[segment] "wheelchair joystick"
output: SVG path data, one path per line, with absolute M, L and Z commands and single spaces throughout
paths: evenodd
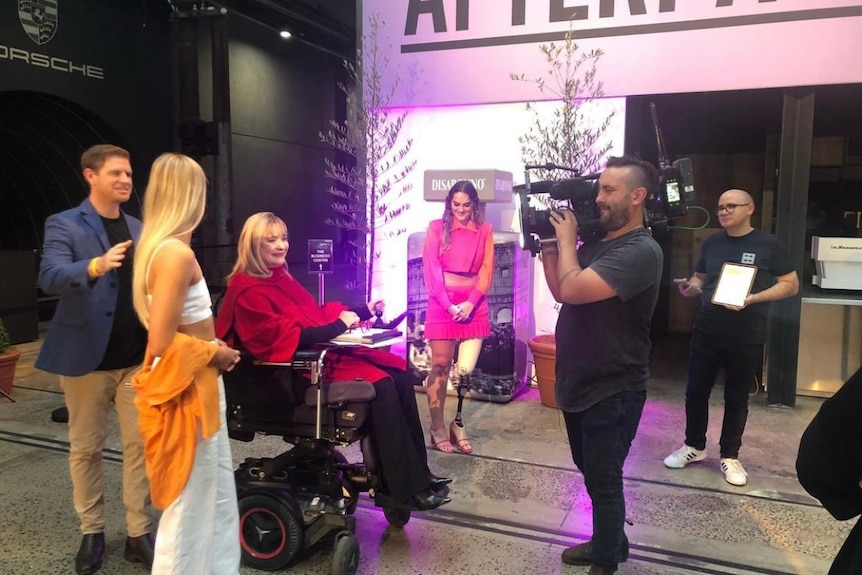
M 377 310 L 375 313 L 376 319 L 372 325 L 373 328 L 388 329 L 396 329 L 406 317 L 408 313 L 406 310 L 390 321 L 384 321 L 382 318 L 383 314 L 382 310 Z

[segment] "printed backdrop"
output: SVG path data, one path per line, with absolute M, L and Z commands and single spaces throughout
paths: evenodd
M 393 47 L 391 60 L 405 71 L 414 65 L 420 80 L 417 86 L 399 93 L 399 105 L 440 105 L 542 100 L 531 85 L 509 81 L 510 73 L 543 74 L 547 68 L 537 45 L 562 39 L 571 21 L 580 44 L 584 49 L 601 48 L 605 53 L 600 69 L 608 96 L 690 92 L 862 82 L 862 69 L 857 60 L 862 48 L 862 0 L 363 0 L 363 15 L 379 14 L 385 22 L 385 35 Z

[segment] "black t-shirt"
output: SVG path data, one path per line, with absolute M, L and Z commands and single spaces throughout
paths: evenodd
M 112 329 L 105 355 L 97 370 L 121 369 L 140 364 L 143 360 L 147 342 L 147 335 L 134 310 L 132 302 L 132 274 L 134 254 L 134 244 L 126 252 L 122 265 L 116 271 L 116 277 L 107 274 L 95 281 L 116 281 L 118 285 L 117 305 L 114 311 Z M 132 238 L 124 217 L 122 216 L 116 219 L 101 218 L 109 239 L 112 246 Z
M 649 330 L 651 318 L 657 301 L 662 272 L 663 256 L 661 249 L 646 230 L 641 228 L 612 240 L 584 244 L 578 251 L 580 266 L 593 270 L 615 290 L 617 296 L 601 301 L 581 305 L 562 304 L 556 328 L 556 399 L 563 411 L 582 412 L 602 400 L 627 390 L 646 390 L 649 373 L 648 364 L 651 344 Z
M 758 269 L 751 292 L 757 293 L 775 285 L 776 277 L 795 271 L 788 252 L 777 237 L 755 229 L 745 235 L 736 237 L 723 232 L 711 236 L 704 241 L 695 271 L 706 275 L 703 287 L 701 306 L 695 320 L 694 329 L 721 338 L 727 338 L 739 344 L 756 345 L 764 343 L 766 336 L 767 317 L 771 306 L 771 302 L 757 303 L 736 312 L 712 303 L 711 299 L 723 264 L 729 262 L 757 265 Z

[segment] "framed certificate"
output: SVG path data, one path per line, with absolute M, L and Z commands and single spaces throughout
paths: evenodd
M 718 305 L 730 305 L 740 307 L 744 305 L 745 299 L 750 293 L 757 271 L 757 267 L 753 265 L 725 262 L 722 267 L 711 301 Z

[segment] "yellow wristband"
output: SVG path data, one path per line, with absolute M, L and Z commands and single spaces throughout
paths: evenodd
M 101 277 L 103 274 L 98 271 L 98 258 L 93 258 L 90 262 L 88 267 L 88 271 L 91 276 L 95 278 Z

